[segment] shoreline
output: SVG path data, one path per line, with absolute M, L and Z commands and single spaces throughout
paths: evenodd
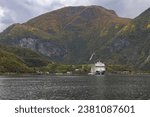
M 35 73 L 0 73 L 0 76 L 92 76 L 87 74 L 89 73 L 85 74 L 87 73 L 81 74 L 83 73 L 79 74 L 75 73 L 70 74 L 64 73 L 51 73 L 47 74 L 45 73 L 41 74 Z M 150 73 L 127 73 L 129 74 L 121 73 L 114 73 L 108 72 L 103 76 L 107 75 L 107 76 L 111 75 L 118 76 L 122 75 L 123 76 L 143 76 L 148 75 L 149 77 Z

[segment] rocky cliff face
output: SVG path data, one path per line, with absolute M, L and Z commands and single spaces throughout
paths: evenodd
M 62 60 L 62 62 L 69 62 L 80 63 L 84 62 L 88 60 L 92 52 L 97 49 L 98 46 L 103 45 L 107 42 L 109 38 L 114 36 L 122 27 L 130 21 L 130 19 L 120 18 L 116 14 L 113 10 L 109 10 L 99 6 L 88 6 L 86 7 L 82 6 L 80 7 L 68 7 L 44 14 L 35 18 L 34 18 L 23 24 L 16 24 L 11 26 L 2 33 L 0 34 L 1 42 L 11 45 L 30 49 L 34 51 L 42 54 L 47 57 Z M 99 47 L 98 51 L 99 51 L 101 47 Z
M 58 43 L 52 41 L 44 40 L 37 39 L 31 38 L 23 38 L 21 39 L 17 39 L 19 40 L 9 42 L 9 44 L 14 46 L 19 47 L 31 49 L 31 50 L 42 54 L 48 57 L 53 58 L 58 58 L 56 57 L 60 58 L 66 56 L 67 52 L 67 51 L 66 47 L 63 46 Z
M 0 34 L 0 43 L 3 43 L 24 48 L 28 48 L 45 56 L 49 57 L 50 59 L 57 60 L 60 62 L 75 63 L 88 63 L 89 58 L 94 51 L 96 53 L 95 57 L 93 61 L 99 59 L 109 64 L 121 64 L 138 67 L 140 66 L 149 65 L 149 61 L 150 49 L 149 45 L 150 43 L 150 23 L 149 18 L 150 14 L 150 9 L 147 10 L 135 19 L 122 18 L 118 16 L 114 11 L 98 6 L 88 6 L 86 7 L 83 6 L 79 7 L 68 7 L 53 11 L 42 15 L 32 19 L 22 24 L 16 24 L 7 28 L 4 32 Z
M 149 29 L 150 22 L 149 18 L 150 14 L 150 9 L 148 9 L 140 15 L 134 19 L 120 30 L 118 34 L 112 39 L 111 38 L 111 43 L 110 43 L 106 45 L 108 49 L 106 51 L 106 47 L 103 51 L 110 53 L 110 57 L 112 57 L 112 59 L 116 59 L 118 64 L 119 63 L 121 64 L 123 63 L 129 65 L 131 65 L 137 68 L 143 69 L 147 70 L 146 69 L 150 68 L 149 56 L 150 54 L 150 47 L 148 46 L 150 43 L 150 27 Z

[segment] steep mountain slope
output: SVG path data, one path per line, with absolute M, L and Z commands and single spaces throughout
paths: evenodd
M 5 72 L 19 72 L 17 73 L 22 72 L 30 72 L 30 69 L 26 66 L 22 60 L 15 55 L 11 53 L 5 51 L 1 49 L 0 50 L 0 73 Z
M 8 53 L 11 53 L 15 56 L 21 59 L 25 65 L 26 64 L 28 67 L 39 67 L 47 65 L 47 64 L 51 62 L 46 57 L 42 55 L 41 55 L 38 53 L 34 52 L 29 49 L 17 47 L 10 46 L 6 45 L 1 45 L 0 43 L 0 50 L 4 51 Z
M 113 10 L 109 10 L 99 6 L 88 6 L 86 7 L 82 6 L 80 7 L 68 7 L 44 14 L 40 16 L 30 20 L 23 24 L 16 24 L 11 26 L 2 33 L 0 34 L 1 42 L 2 43 L 25 48 L 28 48 L 34 51 L 42 54 L 49 57 L 49 58 L 60 62 L 75 63 L 81 63 L 88 62 L 90 55 L 94 52 L 98 53 L 96 58 L 102 58 L 98 55 L 100 51 L 107 42 L 113 37 L 126 25 L 130 22 L 130 19 L 120 18 L 116 14 Z
M 150 67 L 150 28 L 150 9 L 148 9 L 140 15 L 134 19 L 121 30 L 117 34 L 117 35 L 108 42 L 108 43 L 104 46 L 108 48 L 102 48 L 104 49 L 100 52 L 110 53 L 109 57 L 110 57 L 111 58 L 106 60 L 108 61 L 116 59 L 114 60 L 117 60 L 112 62 L 123 64 L 131 65 L 141 69 L 148 70 Z M 106 54 L 104 58 L 108 57 Z
M 89 59 L 92 53 L 95 53 L 95 55 L 92 62 L 98 59 L 102 60 L 109 65 L 114 65 L 114 64 L 132 67 L 144 70 L 149 70 L 150 66 L 150 8 L 134 19 L 121 18 L 117 16 L 115 12 L 99 6 L 89 6 L 85 7 L 81 6 L 79 7 L 67 7 L 47 13 L 32 19 L 22 24 L 15 24 L 6 29 L 5 31 L 0 34 L 0 43 L 13 46 L 14 47 L 7 47 L 1 46 L 1 53 L 5 53 L 8 54 L 13 53 L 14 59 L 18 60 L 17 58 L 21 59 L 22 62 L 28 66 L 43 66 L 48 64 L 47 58 L 42 58 L 43 55 L 47 57 L 51 60 L 63 63 L 90 63 Z

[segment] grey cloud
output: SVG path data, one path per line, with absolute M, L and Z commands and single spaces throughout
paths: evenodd
M 5 17 L 1 19 L 1 23 L 8 24 L 8 25 L 15 22 L 13 20 L 11 17 Z
M 115 10 L 119 16 L 125 17 L 129 17 L 133 18 L 135 17 L 145 10 L 150 6 L 150 0 L 79 0 L 81 1 L 73 0 L 32 0 L 0 0 L 0 5 L 6 12 L 5 12 L 3 17 L 0 17 L 0 22 L 1 28 L 0 26 L 0 31 L 2 30 L 7 26 L 14 23 L 21 23 L 25 22 L 30 19 L 41 14 L 63 7 L 67 5 L 73 5 L 71 6 L 82 5 L 98 5 L 111 9 Z M 41 3 L 42 1 L 42 5 Z M 44 1 L 46 2 L 43 2 Z
M 57 9 L 64 6 L 64 4 L 56 2 L 55 0 L 51 5 L 52 6 L 47 6 L 46 10 L 50 10 L 49 11 Z
M 119 16 L 125 17 L 134 18 L 144 11 L 145 10 L 150 7 L 150 0 L 100 0 L 102 1 L 98 0 L 94 0 L 94 1 L 95 3 L 96 4 L 101 5 L 107 8 L 115 10 Z M 89 0 L 89 1 L 93 1 L 93 0 Z
M 3 10 L 7 12 L 4 12 L 4 16 L 2 17 L 0 17 L 0 31 L 1 31 L 7 27 L 8 26 L 14 23 L 20 23 L 24 22 L 33 17 L 37 15 L 38 15 L 38 11 L 33 10 L 32 4 L 29 8 L 29 5 L 28 5 L 24 2 L 28 0 L 8 0 L 10 1 L 6 0 L 0 0 L 0 5 L 3 9 Z
M 9 11 L 9 13 L 7 12 L 6 11 L 2 20 L 4 24 L 6 22 L 9 23 L 7 22 L 9 20 L 7 19 L 10 19 L 12 23 L 19 22 L 23 22 L 28 19 L 28 18 L 33 16 L 33 12 L 32 14 L 31 9 L 26 8 L 24 5 L 25 4 L 22 4 L 21 0 L 12 0 L 8 2 L 8 0 L 1 0 L 0 3 L 0 4 L 4 9 L 5 10 Z M 5 18 L 7 21 L 5 21 L 4 22 Z

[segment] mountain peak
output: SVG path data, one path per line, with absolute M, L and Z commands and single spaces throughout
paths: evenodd
M 137 17 L 138 18 L 143 18 L 141 17 L 148 19 L 146 18 L 150 18 L 150 8 L 149 8 L 146 10 Z
M 75 28 L 73 25 L 80 25 L 80 26 L 84 24 L 84 25 L 88 23 L 86 22 L 94 22 L 100 25 L 110 21 L 111 22 L 115 21 L 113 22 L 119 21 L 124 22 L 129 21 L 124 19 L 119 20 L 119 18 L 116 14 L 115 11 L 107 9 L 101 6 L 92 5 L 90 6 L 69 6 L 53 11 L 47 13 L 34 18 L 25 23 L 26 24 L 39 29 L 42 30 L 43 30 L 51 34 L 53 34 L 59 31 L 61 32 L 62 30 L 66 29 L 66 27 L 72 26 Z
M 90 11 L 88 12 L 93 11 L 96 13 L 99 14 L 103 13 L 101 14 L 104 14 L 114 16 L 116 17 L 117 15 L 115 11 L 113 10 L 107 9 L 101 6 L 93 5 L 89 6 L 77 6 L 79 7 L 75 6 L 70 6 L 63 8 L 60 9 L 61 11 L 64 10 L 66 11 L 67 9 L 67 12 L 71 11 L 75 13 L 85 11 Z M 57 11 L 59 11 L 58 9 Z
M 88 7 L 92 7 L 96 9 L 97 8 L 101 10 L 104 10 L 108 12 L 113 15 L 117 16 L 116 12 L 113 10 L 107 9 L 101 6 L 93 5 L 92 5 Z
M 89 6 L 69 6 L 55 10 L 42 15 L 40 16 L 46 15 L 50 16 L 55 15 L 62 17 L 62 16 L 66 17 L 70 17 L 75 15 L 85 13 L 89 13 L 89 15 L 94 15 L 94 14 L 98 16 L 107 16 L 105 15 L 112 17 L 118 17 L 115 11 L 113 10 L 107 9 L 101 6 L 93 5 Z

